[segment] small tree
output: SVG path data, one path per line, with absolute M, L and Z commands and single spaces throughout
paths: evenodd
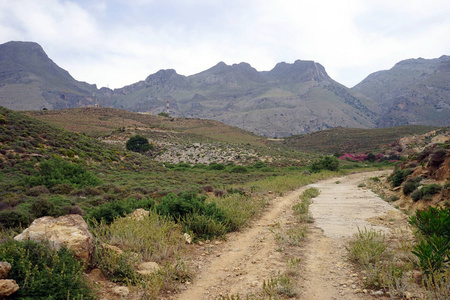
M 147 138 L 139 135 L 133 135 L 126 143 L 126 148 L 131 151 L 142 153 L 147 151 L 153 148 L 150 144 Z
M 321 159 L 322 160 L 317 161 L 310 165 L 310 168 L 311 172 L 319 172 L 322 170 L 338 171 L 339 169 L 339 161 L 336 157 L 332 156 L 327 156 Z

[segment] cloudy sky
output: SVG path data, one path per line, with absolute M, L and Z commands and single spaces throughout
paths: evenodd
M 296 59 L 316 61 L 323 65 L 332 78 L 349 87 L 355 85 L 372 72 L 390 68 L 398 61 L 410 58 L 434 58 L 450 54 L 450 0 L 444 0 L 210 0 L 0 0 L 0 44 L 11 40 L 32 41 L 39 43 L 54 62 L 71 73 L 75 79 L 113 88 L 118 88 L 142 80 L 161 69 L 175 69 L 179 74 L 190 75 L 203 71 L 222 61 L 228 64 L 247 62 L 259 71 L 270 70 L 279 62 L 293 63 Z

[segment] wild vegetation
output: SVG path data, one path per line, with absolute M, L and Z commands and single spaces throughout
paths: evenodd
M 391 144 L 395 143 L 399 139 L 405 136 L 423 134 L 431 131 L 437 129 L 437 127 L 425 126 L 399 126 L 397 127 L 380 128 L 372 129 L 348 128 L 339 127 L 291 137 L 285 138 L 279 141 L 288 148 L 308 152 L 318 152 L 322 153 L 342 155 L 346 153 L 375 153 L 385 152 Z
M 163 291 L 176 291 L 179 283 L 190 281 L 192 274 L 185 262 L 186 241 L 195 242 L 216 239 L 225 239 L 228 232 L 239 230 L 248 225 L 254 217 L 259 215 L 273 197 L 318 180 L 355 171 L 392 165 L 391 161 L 349 160 L 315 154 L 307 154 L 267 142 L 260 138 L 230 127 L 221 128 L 215 121 L 173 119 L 161 116 L 146 116 L 114 110 L 78 109 L 90 120 L 98 120 L 100 131 L 87 130 L 76 121 L 65 123 L 61 121 L 70 116 L 81 119 L 81 115 L 65 111 L 40 113 L 43 117 L 53 119 L 53 123 L 77 128 L 78 132 L 62 129 L 16 112 L 0 108 L 0 186 L 0 222 L 4 242 L 0 246 L 0 253 L 11 253 L 9 249 L 29 249 L 30 256 L 46 249 L 12 242 L 10 238 L 39 217 L 79 214 L 87 221 L 97 243 L 91 267 L 100 269 L 110 280 L 132 286 L 146 298 L 155 298 Z M 232 147 L 252 151 L 255 155 L 250 159 L 239 159 L 222 162 L 196 163 L 192 160 L 173 163 L 160 162 L 155 159 L 163 149 L 161 140 L 182 149 L 195 143 L 206 144 L 222 150 L 233 141 Z M 298 225 L 287 232 L 276 232 L 281 248 L 298 246 L 306 233 L 305 224 L 311 221 L 307 206 L 310 198 L 317 194 L 309 190 L 293 209 L 298 215 Z M 78 297 L 90 298 L 92 294 L 89 286 L 79 281 L 79 271 L 74 263 L 68 261 L 64 253 L 57 252 L 48 264 L 41 266 L 45 270 L 58 270 L 69 265 L 67 278 L 79 283 L 79 290 L 70 285 L 60 291 Z M 288 274 L 280 274 L 265 283 L 267 293 L 282 289 L 287 291 L 283 297 L 291 293 Z M 126 142 L 137 134 L 148 139 L 156 148 L 138 153 L 126 149 Z M 139 264 L 151 260 L 162 266 L 159 271 L 150 276 L 140 274 L 136 271 Z M 141 222 L 127 216 L 140 207 L 150 212 Z M 437 168 L 442 157 L 437 154 L 430 164 Z M 125 127 L 113 128 L 113 123 L 118 124 L 121 115 L 124 119 Z M 432 186 L 424 189 L 426 196 L 439 189 Z
M 448 128 L 436 132 L 447 137 L 441 143 L 432 142 L 433 136 L 426 136 L 420 151 L 414 153 L 399 163 L 385 183 L 379 178 L 372 178 L 369 184 L 375 191 L 398 208 L 403 208 L 409 216 L 408 220 L 413 229 L 414 236 L 410 238 L 407 232 L 394 233 L 398 238 L 395 242 L 389 241 L 385 233 L 373 230 L 361 229 L 348 246 L 350 257 L 362 268 L 367 275 L 366 286 L 370 288 L 383 289 L 390 292 L 391 297 L 408 297 L 407 291 L 414 289 L 423 291 L 417 293 L 418 297 L 425 299 L 448 299 L 450 295 L 449 283 L 450 278 L 449 255 L 450 201 L 449 185 L 450 149 L 448 142 Z

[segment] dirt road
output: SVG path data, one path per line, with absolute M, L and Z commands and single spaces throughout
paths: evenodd
M 198 273 L 192 284 L 188 284 L 183 292 L 177 295 L 172 295 L 171 299 L 219 299 L 223 296 L 240 295 L 244 300 L 246 295 L 260 293 L 263 282 L 276 275 L 287 271 L 287 257 L 300 257 L 300 275 L 296 285 L 294 299 L 370 299 L 370 295 L 362 288 L 356 274 L 354 274 L 347 259 L 345 247 L 347 241 L 359 228 L 372 227 L 369 218 L 382 218 L 389 214 L 390 218 L 402 215 L 373 193 L 358 186 L 364 179 L 388 173 L 382 171 L 350 175 L 324 181 L 301 188 L 282 197 L 278 197 L 273 200 L 260 219 L 255 221 L 251 227 L 241 232 L 231 234 L 226 242 L 206 244 L 197 248 L 198 254 L 193 263 Z M 276 242 L 273 232 L 275 227 L 279 229 L 290 227 L 295 221 L 291 207 L 299 201 L 299 195 L 310 186 L 317 187 L 321 194 L 313 200 L 310 209 L 315 222 L 310 226 L 308 236 L 294 255 L 283 250 Z M 380 226 L 375 228 L 389 231 L 384 227 Z

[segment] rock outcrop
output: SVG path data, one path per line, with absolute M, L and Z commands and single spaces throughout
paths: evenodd
M 18 240 L 48 241 L 51 247 L 56 250 L 62 247 L 66 247 L 74 251 L 75 256 L 80 260 L 86 263 L 89 262 L 93 251 L 94 245 L 92 234 L 89 232 L 87 224 L 80 215 L 66 215 L 58 218 L 48 217 L 44 217 L 37 219 L 26 229 L 20 234 L 13 239 Z

